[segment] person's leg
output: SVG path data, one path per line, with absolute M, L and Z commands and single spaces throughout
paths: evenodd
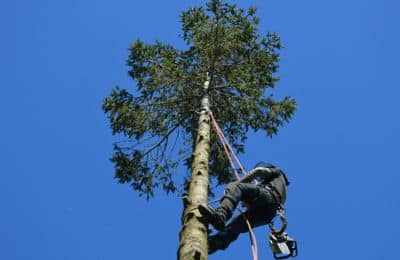
M 247 202 L 250 206 L 248 210 L 234 218 L 223 230 L 214 235 L 210 236 L 208 240 L 209 244 L 209 254 L 213 253 L 218 250 L 223 250 L 228 247 L 230 243 L 236 240 L 240 233 L 248 232 L 248 227 L 246 221 L 247 218 L 252 228 L 267 224 L 272 220 L 275 215 L 277 209 L 277 205 L 272 196 L 267 190 L 258 187 L 255 192 L 254 187 L 248 185 L 244 185 L 238 188 L 242 191 L 242 200 Z M 254 198 L 256 192 L 256 198 Z
M 220 230 L 224 229 L 226 223 L 231 217 L 239 202 L 243 200 L 247 203 L 254 200 L 258 197 L 259 193 L 259 187 L 253 184 L 243 183 L 237 182 L 233 182 L 228 184 L 223 196 L 218 207 L 214 209 L 209 206 L 205 204 L 199 205 L 199 209 L 201 214 L 205 216 L 207 221 L 213 225 L 216 229 Z
M 255 200 L 259 197 L 259 187 L 254 184 L 235 182 L 228 184 L 220 203 L 220 205 L 218 208 L 224 211 L 227 220 L 230 219 L 239 202 L 243 201 L 247 204 Z
M 230 244 L 238 238 L 239 234 L 243 233 L 248 232 L 248 226 L 245 220 L 248 220 L 252 228 L 267 224 L 268 223 L 268 219 L 261 215 L 257 215 L 257 213 L 251 210 L 249 210 L 237 216 L 226 226 L 224 230 L 221 231 L 214 235 L 208 237 L 209 254 L 211 254 L 218 250 L 223 250 L 227 248 Z

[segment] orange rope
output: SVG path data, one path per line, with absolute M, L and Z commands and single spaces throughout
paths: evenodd
M 214 127 L 216 131 L 222 145 L 229 161 L 236 177 L 238 181 L 241 179 L 237 171 L 233 161 L 231 157 L 231 153 L 234 158 L 239 166 L 243 174 L 246 175 L 247 173 L 241 163 L 234 151 L 230 145 L 221 129 L 218 124 L 211 111 L 210 112 L 210 116 Z M 257 244 L 256 237 L 250 223 L 247 218 L 243 215 L 242 215 L 245 220 L 248 227 L 250 236 L 251 238 L 252 248 L 253 260 L 258 260 L 258 249 Z

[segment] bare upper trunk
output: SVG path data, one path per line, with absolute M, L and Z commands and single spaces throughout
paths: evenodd
M 205 260 L 208 258 L 207 237 L 207 226 L 199 221 L 200 214 L 198 210 L 198 205 L 201 203 L 207 203 L 208 197 L 208 166 L 209 158 L 210 126 L 209 103 L 208 99 L 205 95 L 202 100 L 201 105 L 201 111 L 199 120 L 196 144 L 193 155 L 192 172 L 192 177 L 189 185 L 188 194 L 184 201 L 184 211 L 182 217 L 182 227 L 180 233 L 180 241 L 178 253 L 178 260 Z

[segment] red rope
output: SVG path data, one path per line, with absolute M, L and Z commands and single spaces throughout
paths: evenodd
M 211 111 L 210 110 L 210 114 L 212 122 L 212 123 L 216 131 L 220 141 L 223 147 L 229 161 L 234 172 L 235 177 L 239 180 L 241 179 L 237 171 L 234 163 L 231 157 L 231 153 L 234 158 L 239 166 L 243 174 L 246 175 L 247 173 L 241 163 L 236 154 L 230 145 L 225 136 L 223 132 L 219 126 Z M 247 218 L 243 215 L 242 215 L 245 220 L 248 227 L 250 236 L 251 238 L 252 248 L 253 260 L 258 260 L 258 249 L 257 244 L 256 237 L 250 223 Z
M 230 155 L 229 149 L 231 152 L 232 150 L 232 149 L 228 143 L 222 131 L 216 121 L 212 113 L 210 112 L 211 117 L 214 128 L 215 128 L 218 135 L 221 143 L 224 149 L 228 159 L 230 163 L 233 170 L 235 176 L 237 180 L 239 180 L 241 179 L 237 171 L 233 161 Z
M 219 136 L 220 140 L 225 148 L 226 148 L 225 146 L 227 146 L 240 168 L 243 174 L 246 175 L 247 175 L 247 173 L 237 156 L 233 149 L 230 145 L 228 141 L 223 132 L 219 126 L 212 113 L 210 113 L 213 124 Z M 226 149 L 225 150 L 225 151 L 231 163 L 232 166 L 233 164 L 231 157 L 230 159 L 229 153 Z M 240 178 L 237 174 L 236 177 L 239 181 L 240 179 Z M 235 173 L 236 172 L 236 168 L 234 168 Z

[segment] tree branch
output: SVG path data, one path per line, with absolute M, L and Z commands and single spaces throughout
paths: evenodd
M 142 154 L 145 156 L 149 154 L 151 152 L 156 148 L 162 144 L 169 136 L 171 134 L 177 129 L 184 120 L 183 118 L 182 120 L 177 123 L 173 128 L 168 131 L 166 135 L 163 136 L 160 141 L 155 144 Z

